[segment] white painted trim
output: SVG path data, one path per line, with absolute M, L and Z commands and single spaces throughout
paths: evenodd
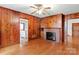
M 28 20 L 26 19 L 20 19 L 20 23 L 25 23 L 26 25 L 25 29 L 26 27 L 25 32 L 25 37 L 26 35 L 25 40 L 22 40 L 20 35 L 20 47 L 21 47 L 26 44 L 27 44 L 28 40 Z M 20 31 L 21 31 L 21 30 L 20 29 Z M 20 33 L 21 35 L 21 32 Z
M 72 36 L 72 23 L 79 23 L 79 19 L 68 19 L 65 23 L 65 31 L 68 33 L 66 34 Z M 66 29 L 66 27 L 67 27 L 67 28 Z

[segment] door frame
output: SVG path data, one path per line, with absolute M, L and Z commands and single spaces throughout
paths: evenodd
M 74 24 L 78 24 L 79 24 L 79 23 L 72 23 L 72 37 L 74 37 L 73 29 L 75 28 L 73 28 Z M 77 26 L 78 26 L 79 25 L 77 25 Z
M 65 43 L 70 42 L 72 42 L 72 24 L 75 23 L 79 23 L 79 19 L 69 19 L 65 21 L 65 29 L 64 27 L 65 33 Z M 70 36 L 70 37 L 69 38 L 69 36 Z
M 23 25 L 27 28 L 28 28 L 28 23 L 28 19 L 26 19 L 20 18 L 20 23 L 23 22 L 21 23 L 26 23 L 27 25 Z M 27 35 L 25 38 L 26 38 L 25 41 L 26 45 L 28 43 L 28 29 L 25 29 L 26 32 L 27 30 L 27 33 L 24 34 Z M 20 46 L 21 44 L 21 35 L 20 37 Z M 20 35 L 21 33 L 21 27 L 20 29 Z

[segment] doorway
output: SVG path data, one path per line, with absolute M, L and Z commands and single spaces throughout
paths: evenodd
M 23 45 L 27 45 L 28 41 L 28 20 L 26 19 L 20 19 L 20 47 L 25 46 Z
M 72 31 L 73 43 L 76 47 L 77 46 L 79 45 L 79 23 L 73 23 L 72 26 Z
M 72 45 L 74 48 L 74 44 L 77 48 L 78 46 L 77 42 L 78 44 L 78 40 L 76 39 L 79 39 L 79 37 L 76 35 L 79 34 L 78 32 L 77 34 L 78 31 L 76 30 L 79 30 L 78 28 L 79 26 L 79 19 L 69 19 L 65 21 L 65 43 L 70 46 Z

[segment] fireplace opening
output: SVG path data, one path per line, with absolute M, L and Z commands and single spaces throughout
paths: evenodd
M 56 41 L 56 33 L 54 32 L 46 32 L 46 39 L 49 40 Z

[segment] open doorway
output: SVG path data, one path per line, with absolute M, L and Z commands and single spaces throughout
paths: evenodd
M 28 42 L 28 20 L 26 19 L 20 19 L 20 47 L 21 47 L 27 44 Z
M 73 23 L 72 26 L 72 33 L 73 43 L 75 46 L 79 46 L 79 23 Z
M 78 30 L 79 32 L 78 26 L 79 28 L 79 19 L 68 19 L 67 21 L 66 19 L 65 26 L 65 42 L 66 44 L 74 46 L 74 44 L 77 48 L 79 44 L 77 44 L 79 41 L 79 40 L 76 39 L 79 39 L 79 37 L 76 35 L 79 34 Z

